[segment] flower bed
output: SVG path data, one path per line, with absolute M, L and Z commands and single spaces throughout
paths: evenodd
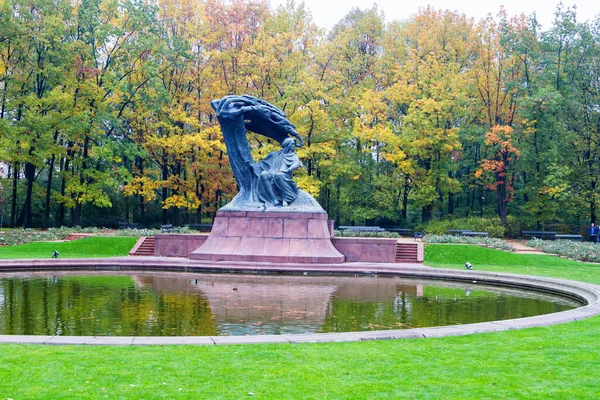
M 527 246 L 533 247 L 542 251 L 545 253 L 555 254 L 572 259 L 581 261 L 600 262 L 600 246 L 598 243 L 582 242 L 578 242 L 565 240 L 547 241 L 534 238 L 526 243 Z
M 362 232 L 354 231 L 344 231 L 334 230 L 334 237 L 349 237 L 354 236 L 378 238 L 393 238 L 408 237 L 412 237 L 412 233 L 410 236 L 405 235 L 403 236 L 395 232 L 391 232 L 383 231 L 379 232 L 369 231 L 360 231 Z
M 0 245 L 13 245 L 37 241 L 49 241 L 62 240 L 75 231 L 71 229 L 50 229 L 46 231 L 42 231 L 30 229 L 10 229 L 12 230 L 0 231 Z
M 433 235 L 429 234 L 424 236 L 423 241 L 426 243 L 445 243 L 468 244 L 473 244 L 482 245 L 502 250 L 513 251 L 516 249 L 512 245 L 501 239 L 486 237 L 473 237 L 465 236 L 443 235 Z
M 123 236 L 144 237 L 152 237 L 156 234 L 162 232 L 158 229 L 138 228 L 129 228 L 127 229 L 120 229 L 114 232 L 114 236 Z M 186 233 L 190 230 L 182 228 L 180 233 Z

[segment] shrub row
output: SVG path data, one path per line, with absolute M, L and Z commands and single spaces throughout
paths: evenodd
M 526 243 L 528 246 L 533 247 L 542 251 L 545 253 L 555 254 L 576 260 L 592 262 L 600 262 L 600 244 L 587 242 L 577 242 L 565 240 L 548 241 L 534 238 Z
M 424 228 L 427 234 L 442 235 L 447 234 L 449 230 L 470 230 L 480 232 L 487 232 L 492 237 L 499 238 L 503 238 L 505 233 L 505 229 L 499 218 L 478 218 L 473 217 L 469 218 L 465 218 L 449 220 L 433 220 L 424 225 Z
M 477 217 L 461 218 L 441 220 L 433 220 L 419 227 L 419 230 L 424 230 L 429 234 L 442 235 L 447 234 L 449 230 L 470 230 L 480 232 L 488 232 L 489 236 L 495 238 L 516 237 L 520 234 L 521 228 L 519 220 L 508 215 L 506 226 L 503 226 L 499 217 L 493 217 L 487 218 Z
M 78 227 L 71 228 L 67 227 L 51 228 L 45 231 L 33 229 L 12 229 L 0 231 L 0 246 L 13 245 L 39 241 L 50 241 L 63 240 L 73 233 L 105 233 L 109 231 L 104 228 L 88 227 L 84 228 Z M 153 229 L 125 229 L 114 232 L 116 236 L 132 236 L 136 237 L 145 236 L 153 236 L 161 230 Z M 182 232 L 186 230 L 182 229 Z

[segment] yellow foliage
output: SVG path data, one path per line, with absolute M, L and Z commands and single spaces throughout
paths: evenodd
M 311 176 L 305 175 L 295 175 L 294 179 L 300 189 L 301 189 L 313 196 L 318 196 L 322 183 L 317 179 Z

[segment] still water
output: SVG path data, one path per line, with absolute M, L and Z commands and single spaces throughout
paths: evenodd
M 562 311 L 581 306 L 576 301 L 550 295 L 491 286 L 389 277 L 267 276 L 263 275 L 143 273 L 71 273 L 54 273 L 0 274 L 0 334 L 44 335 L 172 336 L 229 335 L 342 332 L 396 329 L 462 324 L 525 317 Z

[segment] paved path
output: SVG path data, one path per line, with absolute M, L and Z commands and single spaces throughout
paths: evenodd
M 514 239 L 510 240 L 505 240 L 515 248 L 515 253 L 526 254 L 547 254 L 535 248 L 527 246 L 526 245 L 527 240 L 523 240 Z

